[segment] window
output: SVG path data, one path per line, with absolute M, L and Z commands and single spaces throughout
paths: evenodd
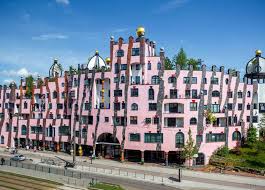
M 259 112 L 261 113 L 265 113 L 265 103 L 259 103 Z
M 161 133 L 145 133 L 145 140 L 144 138 L 145 143 L 163 143 L 163 134 Z
M 220 111 L 220 105 L 218 104 L 212 104 L 211 107 L 211 112 L 214 113 L 219 113 Z
M 150 100 L 154 100 L 154 89 L 152 89 L 151 86 L 148 92 L 148 99 Z
M 233 98 L 233 92 L 227 92 L 228 99 L 229 98 Z
M 157 109 L 157 103 L 149 103 L 149 111 L 156 111 Z
M 90 110 L 91 108 L 91 104 L 87 102 L 85 103 L 84 104 L 84 110 Z
M 42 127 L 40 126 L 31 126 L 31 133 L 34 134 L 38 134 L 42 133 Z
M 114 77 L 114 83 L 118 83 L 119 82 L 119 78 L 118 77 Z
M 153 120 L 154 125 L 155 124 L 159 124 L 159 120 L 160 122 L 159 117 L 154 117 Z
M 139 142 L 140 142 L 140 133 L 130 133 L 130 141 Z
M 1 144 L 5 144 L 4 143 L 5 139 L 4 141 L 4 136 L 1 136 Z
M 203 90 L 203 95 L 207 95 L 207 90 Z
M 151 124 L 151 118 L 145 118 L 145 124 Z
M 57 109 L 63 109 L 63 104 L 59 103 L 57 105 Z
M 105 117 L 105 122 L 109 122 L 109 117 Z
M 253 124 L 254 123 L 258 123 L 258 116 L 253 116 L 252 119 Z
M 126 105 L 124 101 L 122 103 L 122 109 L 125 109 L 126 107 Z
M 191 118 L 190 121 L 190 125 L 196 125 L 197 123 L 197 119 L 195 118 Z
M 134 111 L 138 110 L 138 104 L 134 103 L 131 105 L 131 110 Z
M 250 110 L 250 106 L 251 107 L 249 103 L 247 106 L 247 110 Z
M 177 89 L 170 89 L 170 99 L 177 99 L 178 97 L 178 93 Z
M 185 98 L 190 98 L 190 90 L 185 90 Z
M 24 109 L 27 109 L 28 105 L 27 107 L 27 102 L 24 102 Z
M 125 83 L 125 76 L 123 74 L 121 77 L 121 83 Z
M 176 140 L 175 138 L 176 142 L 176 148 L 183 148 L 184 146 L 184 134 L 182 132 L 178 132 L 176 135 Z
M 238 106 L 238 110 L 242 110 L 243 108 L 243 104 L 239 103 Z
M 131 97 L 138 97 L 138 88 L 131 88 Z
M 203 78 L 203 84 L 207 84 L 207 78 Z
M 193 84 L 197 84 L 197 77 L 192 77 L 192 79 L 191 83 Z
M 207 133 L 206 136 L 206 140 L 207 144 L 209 142 L 224 142 L 225 140 L 225 134 L 223 133 Z
M 184 85 L 185 84 L 189 84 L 190 82 L 190 78 L 188 77 L 184 77 L 183 80 Z
M 84 127 L 82 130 L 82 138 L 86 138 L 87 136 L 87 128 Z
M 203 135 L 196 135 L 196 143 L 199 144 L 202 142 L 203 142 Z
M 119 65 L 120 64 L 116 63 L 115 62 L 114 69 L 115 74 L 119 73 Z
M 52 109 L 52 103 L 49 103 L 48 108 L 48 109 Z
M 151 62 L 148 62 L 148 70 L 151 70 Z
M 12 127 L 7 123 L 6 124 L 6 132 L 10 132 Z
M 140 64 L 136 64 L 136 70 L 140 70 L 141 69 L 141 65 Z
M 194 99 L 198 98 L 197 91 L 198 90 L 193 89 L 192 92 L 192 98 L 196 98 Z
M 226 86 L 229 82 L 229 79 L 227 77 L 225 80 Z
M 241 133 L 238 131 L 234 131 L 232 135 L 232 140 L 235 141 L 240 141 L 241 139 Z
M 247 93 L 247 97 L 251 97 L 251 92 L 249 90 Z
M 242 92 L 238 92 L 238 98 L 242 98 L 243 95 Z
M 61 126 L 59 128 L 59 135 L 66 136 L 70 135 L 70 127 L 65 125 Z
M 121 70 L 127 70 L 127 64 L 121 64 Z
M 159 76 L 155 75 L 156 76 L 152 76 L 152 79 L 151 84 L 159 84 L 160 83 L 160 79 Z
M 114 97 L 121 97 L 122 95 L 122 90 L 114 90 Z
M 21 135 L 26 135 L 27 133 L 27 127 L 24 125 L 22 125 L 21 130 Z
M 197 103 L 195 102 L 190 102 L 190 111 L 197 111 Z
M 250 122 L 250 116 L 247 116 L 246 118 L 247 122 Z
M 115 111 L 120 110 L 120 103 L 118 102 L 119 103 L 114 103 L 114 109 Z
M 176 83 L 176 77 L 169 77 L 168 79 L 168 83 Z
M 116 54 L 118 58 L 119 57 L 123 57 L 124 55 L 124 51 L 122 50 L 118 50 Z
M 158 62 L 157 65 L 157 70 L 161 70 L 161 62 Z
M 232 103 L 228 103 L 227 105 L 227 109 L 230 110 L 234 109 L 233 108 L 233 104 Z
M 253 109 L 257 109 L 257 104 L 255 102 L 253 105 Z
M 211 84 L 218 84 L 219 83 L 219 79 L 215 77 L 212 77 L 211 80 Z
M 220 97 L 220 92 L 215 90 L 215 91 L 212 92 L 212 97 Z
M 53 99 L 56 99 L 57 97 L 57 92 L 55 90 L 53 93 Z
M 140 54 L 140 49 L 138 48 L 132 48 L 132 56 L 139 56 Z

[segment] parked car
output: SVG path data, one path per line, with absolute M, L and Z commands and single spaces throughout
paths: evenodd
M 27 158 L 23 155 L 16 155 L 12 157 L 11 160 L 16 161 L 23 161 Z

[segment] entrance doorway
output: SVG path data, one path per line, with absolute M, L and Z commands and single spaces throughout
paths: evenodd
M 108 159 L 119 159 L 120 157 L 120 144 L 117 138 L 114 138 L 112 134 L 108 133 L 102 133 L 98 138 L 96 144 L 96 156 L 101 156 Z

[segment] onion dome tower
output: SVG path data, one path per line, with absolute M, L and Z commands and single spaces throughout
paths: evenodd
M 61 64 L 57 62 L 59 61 L 56 59 L 54 59 L 54 62 L 52 66 L 50 67 L 49 72 L 49 77 L 61 77 L 62 75 L 63 69 Z
M 262 54 L 261 50 L 257 50 L 256 52 L 256 56 L 249 61 L 246 66 L 246 71 L 245 78 L 247 81 L 247 82 L 252 84 L 255 80 L 256 81 L 259 83 L 265 83 L 265 58 L 260 55 Z
M 105 63 L 104 59 L 100 56 L 99 57 L 99 53 L 100 52 L 96 51 L 94 56 L 88 61 L 87 68 L 90 70 L 96 69 L 109 68 L 109 66 Z

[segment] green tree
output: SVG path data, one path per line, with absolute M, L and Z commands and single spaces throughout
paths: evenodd
M 29 98 L 33 97 L 32 96 L 32 91 L 34 86 L 33 85 L 34 79 L 32 75 L 28 75 L 30 76 L 26 77 L 26 91 L 25 95 Z
M 69 69 L 69 73 L 70 75 L 74 75 L 77 74 L 77 70 L 72 66 L 70 66 Z
M 174 56 L 172 61 L 174 66 L 180 65 L 181 70 L 182 69 L 186 69 L 188 68 L 187 61 L 188 61 L 187 58 L 186 54 L 183 48 L 180 48 L 180 49 L 177 55 Z
M 189 59 L 188 59 L 187 63 L 188 65 L 192 65 L 193 66 L 193 70 L 199 70 L 200 66 L 200 64 L 199 60 L 193 59 L 195 58 L 191 58 Z
M 189 162 L 189 168 L 191 165 L 191 160 L 192 160 L 194 155 L 197 154 L 198 150 L 198 149 L 192 137 L 191 130 L 189 127 L 188 136 L 188 141 L 187 139 L 186 143 L 183 148 L 183 156 L 186 160 L 187 158 Z
M 175 68 L 171 60 L 167 57 L 165 59 L 165 70 L 173 70 Z
M 247 144 L 249 145 L 253 145 L 257 140 L 257 129 L 255 127 L 251 126 L 250 126 L 247 131 Z

